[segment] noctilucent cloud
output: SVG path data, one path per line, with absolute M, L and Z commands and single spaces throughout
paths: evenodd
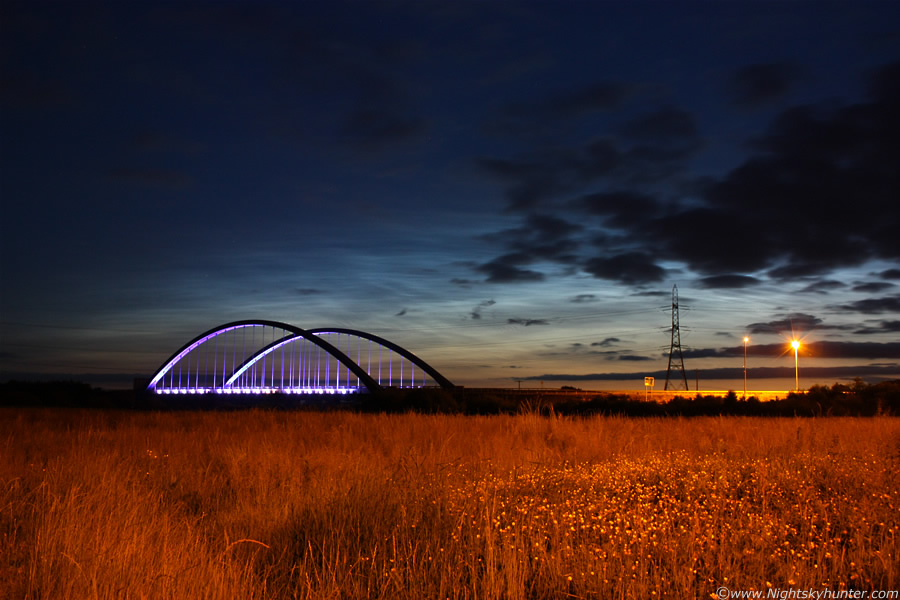
M 746 335 L 750 389 L 792 389 L 795 363 L 789 340 L 798 336 L 801 387 L 862 377 L 871 383 L 900 375 L 900 2 L 118 2 L 5 2 L 0 13 L 0 379 L 75 378 L 105 386 L 130 385 L 133 377 L 150 375 L 183 343 L 220 323 L 256 317 L 305 327 L 349 327 L 374 333 L 414 351 L 459 385 L 643 389 L 643 376 L 665 377 L 671 338 L 673 285 L 678 285 L 681 342 L 690 388 L 740 389 Z

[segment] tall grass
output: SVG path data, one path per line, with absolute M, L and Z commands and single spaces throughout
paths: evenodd
M 734 588 L 896 589 L 900 583 L 898 530 L 900 526 L 900 423 L 895 419 L 690 419 L 558 418 L 533 415 L 481 417 L 294 412 L 146 413 L 0 409 L 0 588 L 11 598 L 230 598 L 705 598 L 723 583 Z

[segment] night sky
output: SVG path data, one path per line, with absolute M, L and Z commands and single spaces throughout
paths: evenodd
M 862 377 L 871 383 L 900 375 L 900 2 L 212 2 L 5 2 L 0 9 L 0 379 L 73 377 L 106 386 L 130 385 L 134 376 L 148 376 L 183 343 L 220 323 L 253 317 L 283 321 L 305 328 L 340 326 L 366 330 L 408 347 L 457 384 L 642 389 L 645 374 L 664 378 L 670 341 L 672 287 L 679 286 L 681 343 L 690 388 L 741 389 L 744 335 L 748 335 L 750 389 L 793 388 L 792 333 L 804 339 L 799 356 L 801 387 Z

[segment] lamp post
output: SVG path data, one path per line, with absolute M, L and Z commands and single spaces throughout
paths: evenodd
M 744 397 L 746 397 L 747 391 L 747 345 L 749 341 L 749 337 L 745 336 L 743 339 L 744 345 L 744 361 L 743 365 L 744 383 Z
M 799 393 L 799 377 L 798 354 L 798 349 L 801 343 L 797 340 L 794 340 L 790 343 L 794 350 L 795 356 L 795 390 Z

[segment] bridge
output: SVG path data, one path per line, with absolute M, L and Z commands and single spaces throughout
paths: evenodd
M 401 346 L 375 335 L 350 328 L 326 328 L 304 329 L 283 322 L 267 320 L 241 320 L 214 327 L 189 341 L 171 356 L 152 376 L 147 389 L 158 394 L 348 394 L 377 391 L 386 388 L 442 387 L 453 388 L 453 384 L 426 362 Z

